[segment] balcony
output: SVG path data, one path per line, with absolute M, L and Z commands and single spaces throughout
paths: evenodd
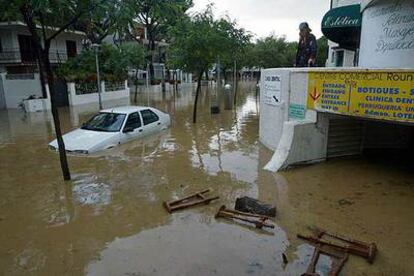
M 22 51 L 19 49 L 4 49 L 0 54 L 0 64 L 36 64 L 36 53 L 33 51 Z M 68 59 L 68 55 L 66 51 L 57 49 L 50 49 L 49 57 L 51 63 L 63 63 Z

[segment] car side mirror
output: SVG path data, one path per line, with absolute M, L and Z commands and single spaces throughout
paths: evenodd
M 126 127 L 123 129 L 123 133 L 127 133 L 132 132 L 135 130 L 131 127 Z

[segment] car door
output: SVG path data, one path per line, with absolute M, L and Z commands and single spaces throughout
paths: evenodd
M 122 130 L 121 137 L 121 142 L 123 143 L 140 137 L 144 135 L 144 129 L 143 129 L 141 120 L 139 112 L 135 112 L 130 114 L 129 115 L 125 124 Z
M 140 111 L 142 117 L 143 123 L 144 133 L 149 134 L 155 133 L 161 131 L 162 125 L 162 124 L 158 115 L 154 112 L 149 109 L 145 109 Z

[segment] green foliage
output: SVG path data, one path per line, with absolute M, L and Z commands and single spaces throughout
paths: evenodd
M 257 40 L 255 44 L 248 45 L 244 61 L 244 65 L 251 67 L 267 68 L 286 67 L 292 67 L 295 62 L 296 53 L 297 49 L 297 42 L 287 42 L 285 37 L 270 36 L 265 38 Z
M 233 67 L 234 60 L 240 63 L 244 56 L 246 52 L 246 48 L 249 44 L 251 38 L 251 34 L 247 33 L 243 28 L 237 28 L 236 22 L 231 20 L 230 18 L 223 18 L 215 22 L 215 26 L 217 34 L 220 35 L 220 48 L 218 54 L 221 64 L 223 68 L 228 68 Z
M 169 61 L 168 65 L 173 68 L 181 68 L 188 72 L 195 72 L 200 74 L 209 68 L 217 58 L 220 45 L 220 35 L 216 32 L 215 23 L 211 9 L 209 7 L 205 12 L 196 14 L 191 18 L 181 20 L 172 31 L 174 39 L 169 48 Z
M 131 14 L 130 21 L 130 26 L 133 30 L 136 26 L 136 24 L 140 24 L 146 27 L 149 41 L 150 41 L 148 50 L 154 50 L 155 41 L 159 41 L 164 38 L 168 38 L 168 29 L 175 25 L 184 17 L 186 17 L 185 13 L 193 4 L 192 0 L 143 0 L 139 1 L 135 0 L 125 0 L 128 10 Z
M 94 7 L 92 12 L 90 12 L 78 21 L 75 26 L 76 29 L 85 32 L 90 44 L 101 44 L 103 39 L 109 35 L 114 33 L 123 28 L 128 24 L 128 20 L 133 16 L 130 11 L 129 7 L 124 0 L 107 0 L 101 1 L 98 5 Z
M 101 78 L 108 81 L 119 81 L 127 79 L 128 68 L 132 67 L 137 68 L 143 68 L 145 52 L 141 45 L 133 44 L 125 44 L 118 48 L 114 46 L 103 43 L 98 53 Z M 80 82 L 89 80 L 96 81 L 96 68 L 95 49 L 86 49 L 79 55 L 69 60 L 58 68 L 57 74 L 68 81 Z
M 317 56 L 316 65 L 319 67 L 325 67 L 326 65 L 326 61 L 328 57 L 328 49 L 329 51 L 328 41 L 326 37 L 323 36 L 317 40 L 318 49 Z
M 243 29 L 236 28 L 236 22 L 232 21 L 228 18 L 224 18 L 217 20 L 214 19 L 211 7 L 210 5 L 204 12 L 196 14 L 191 18 L 184 18 L 170 31 L 174 38 L 169 48 L 169 66 L 175 68 L 181 68 L 189 72 L 194 72 L 199 74 L 211 67 L 219 58 L 223 67 L 231 67 L 235 60 L 241 60 L 245 49 L 249 42 L 251 36 Z

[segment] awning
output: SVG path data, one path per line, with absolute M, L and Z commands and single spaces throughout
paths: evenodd
M 368 7 L 376 2 L 378 2 L 378 0 L 362 0 L 361 5 L 361 12 L 363 11 Z
M 348 49 L 354 49 L 359 48 L 359 42 L 361 30 L 362 17 L 361 12 L 361 6 L 359 4 L 355 5 L 344 6 L 332 9 L 325 15 L 322 21 L 322 31 L 325 36 L 330 40 L 337 43 L 342 47 Z

